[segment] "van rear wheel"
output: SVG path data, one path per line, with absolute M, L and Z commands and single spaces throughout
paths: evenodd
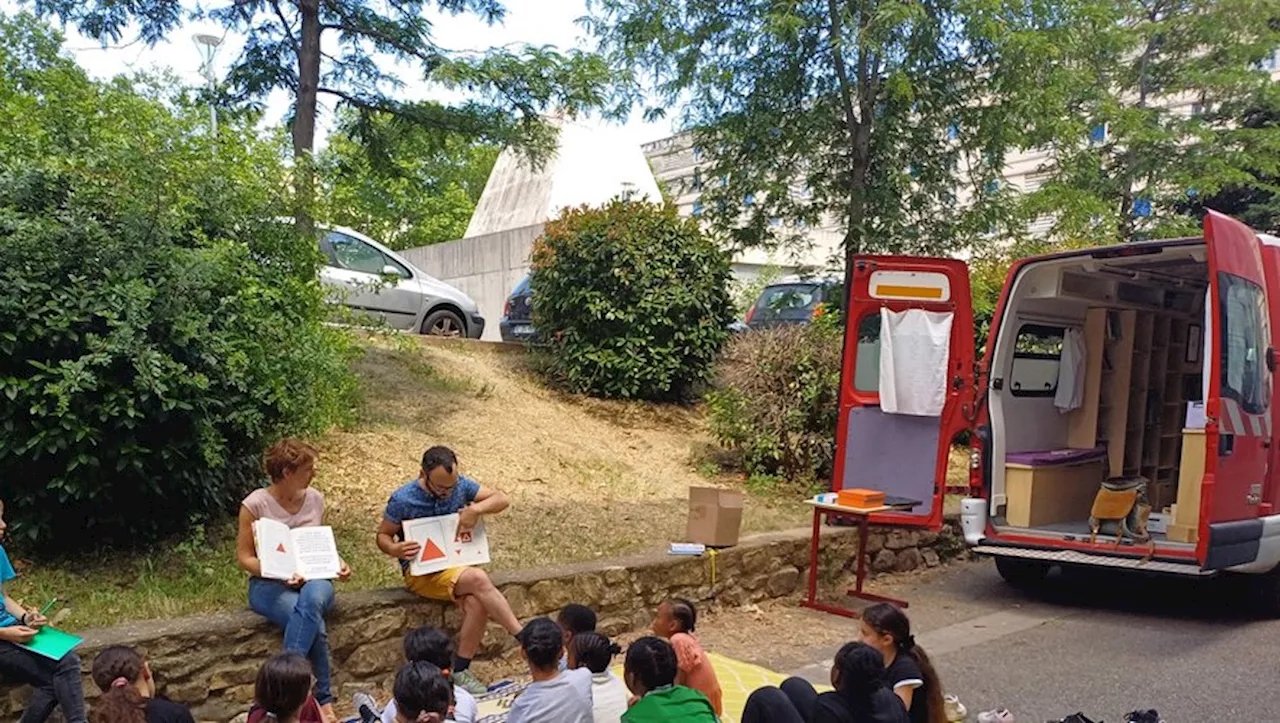
M 996 556 L 995 560 L 997 571 L 1006 582 L 1016 587 L 1025 588 L 1034 586 L 1042 582 L 1049 573 L 1051 565 L 1047 562 L 1004 556 Z
M 1272 618 L 1280 618 L 1280 566 L 1266 573 L 1255 575 L 1248 575 L 1249 579 L 1252 605 L 1257 614 Z

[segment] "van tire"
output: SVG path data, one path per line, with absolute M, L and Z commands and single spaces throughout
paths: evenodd
M 1042 582 L 1048 574 L 1051 567 L 1050 563 L 1040 561 L 1004 556 L 996 556 L 995 561 L 997 570 L 1001 577 L 1009 584 L 1018 588 L 1027 588 L 1035 586 Z
M 1280 566 L 1266 573 L 1248 576 L 1250 593 L 1249 598 L 1256 613 L 1267 618 L 1280 618 Z

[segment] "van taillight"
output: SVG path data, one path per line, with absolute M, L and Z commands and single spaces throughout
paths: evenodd
M 503 315 L 509 317 L 511 310 L 511 299 L 508 297 L 504 303 Z

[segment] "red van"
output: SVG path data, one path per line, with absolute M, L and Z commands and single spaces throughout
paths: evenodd
M 909 511 L 876 515 L 878 522 L 940 529 L 949 490 L 964 494 L 959 502 L 966 541 L 976 553 L 994 557 L 1001 576 L 1014 584 L 1035 584 L 1055 565 L 1095 566 L 1200 576 L 1229 572 L 1256 574 L 1269 608 L 1280 612 L 1280 470 L 1272 415 L 1280 404 L 1272 377 L 1277 357 L 1271 329 L 1280 325 L 1280 241 L 1212 212 L 1204 220 L 1203 236 L 1063 252 L 1017 260 L 1007 275 L 982 360 L 976 359 L 968 270 L 962 260 L 865 255 L 853 260 L 834 480 L 834 488 L 872 488 L 919 503 Z M 1150 507 L 1149 540 L 1106 526 L 1095 536 L 1089 517 L 1102 482 L 1142 487 Z M 971 448 L 967 484 L 951 459 L 952 446 L 967 434 Z

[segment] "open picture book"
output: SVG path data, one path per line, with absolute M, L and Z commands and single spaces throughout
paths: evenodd
M 287 580 L 296 575 L 306 580 L 338 578 L 342 563 L 336 547 L 332 528 L 327 526 L 310 526 L 291 529 L 280 521 L 260 519 L 253 523 L 255 546 L 260 563 L 262 577 L 274 579 Z
M 488 542 L 482 519 L 471 531 L 457 532 L 459 514 L 452 514 L 404 521 L 402 527 L 405 540 L 419 543 L 420 549 L 410 566 L 410 575 L 424 575 L 455 567 L 479 565 L 490 562 Z

